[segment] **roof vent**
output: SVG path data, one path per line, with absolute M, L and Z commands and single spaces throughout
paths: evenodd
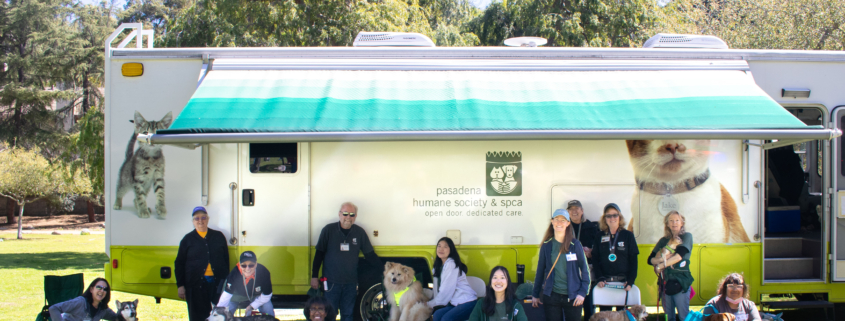
M 504 41 L 505 46 L 520 47 L 535 47 L 542 46 L 547 44 L 547 39 L 540 37 L 516 37 L 512 38 L 509 38 Z
M 389 46 L 412 47 L 435 47 L 435 45 L 431 39 L 424 35 L 417 33 L 382 32 L 367 32 L 361 31 L 356 37 L 353 43 L 353 47 L 372 47 Z
M 647 40 L 643 46 L 643 48 L 688 48 L 711 49 L 728 49 L 727 44 L 721 39 L 715 36 L 699 35 L 669 34 L 660 33 Z

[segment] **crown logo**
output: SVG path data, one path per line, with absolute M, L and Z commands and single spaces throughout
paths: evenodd
M 488 151 L 486 155 L 486 162 L 521 162 L 521 152 L 513 152 L 507 151 L 501 152 L 490 152 Z

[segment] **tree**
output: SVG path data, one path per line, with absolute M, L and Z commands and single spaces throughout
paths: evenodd
M 22 239 L 22 218 L 25 204 L 55 193 L 67 195 L 71 194 L 76 195 L 88 192 L 91 188 L 85 179 L 75 179 L 68 181 L 63 180 L 60 173 L 35 149 L 11 148 L 0 152 L 0 194 L 14 200 L 19 207 L 17 239 Z

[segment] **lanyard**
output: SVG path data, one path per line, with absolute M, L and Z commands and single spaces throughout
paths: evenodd
M 610 253 L 615 255 L 616 241 L 621 233 L 621 231 L 617 228 L 616 234 L 613 237 L 611 241 L 610 248 Z M 608 233 L 610 233 L 609 230 Z
M 581 228 L 585 222 L 583 220 L 579 225 L 578 231 L 577 231 L 576 235 L 576 239 L 578 239 L 580 241 Z
M 345 234 L 343 243 L 348 243 L 348 238 L 352 231 L 352 228 L 350 228 L 349 231 L 349 233 Z M 344 235 L 343 230 L 341 226 L 340 222 L 338 222 L 338 231 L 342 234 L 340 235 Z
M 257 282 L 257 262 L 256 264 L 255 271 L 254 273 L 256 274 L 252 279 L 252 283 L 253 283 L 251 292 L 246 288 L 247 284 L 246 279 L 242 272 L 241 271 L 242 277 L 244 281 L 244 287 L 245 293 L 249 301 L 251 302 L 253 301 L 255 285 Z M 249 294 L 252 293 L 252 295 Z

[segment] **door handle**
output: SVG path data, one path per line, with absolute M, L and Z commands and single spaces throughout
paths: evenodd
M 243 189 L 242 194 L 243 206 L 254 206 L 255 198 L 255 196 L 254 189 Z

